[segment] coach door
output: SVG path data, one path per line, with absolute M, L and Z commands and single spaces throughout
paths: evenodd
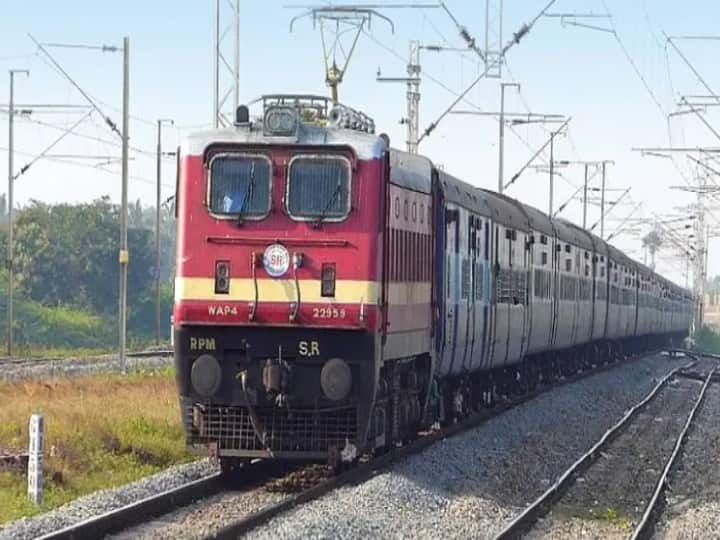
M 550 331 L 550 348 L 554 347 L 557 340 L 558 322 L 558 311 L 560 307 L 559 299 L 560 293 L 559 289 L 560 281 L 560 240 L 555 236 L 552 243 L 552 279 L 551 277 L 552 288 L 551 292 L 552 298 L 552 303 Z
M 506 362 L 515 362 L 521 358 L 525 347 L 526 335 L 525 307 L 526 301 L 526 272 L 527 268 L 526 239 L 524 232 L 513 229 L 506 229 L 507 251 L 507 269 L 506 278 L 509 289 L 509 293 L 506 299 L 508 323 L 507 330 L 507 351 Z
M 482 365 L 483 357 L 485 327 L 484 327 L 487 309 L 483 297 L 485 275 L 484 268 L 485 243 L 483 239 L 486 231 L 481 218 L 472 215 L 468 215 L 469 242 L 468 246 L 470 278 L 469 297 L 468 336 L 464 366 L 467 370 L 477 369 Z
M 444 282 L 445 296 L 445 320 L 443 356 L 443 373 L 452 373 L 457 339 L 457 324 L 460 292 L 459 287 L 459 275 L 460 271 L 459 258 L 459 210 L 447 208 L 445 214 L 445 238 L 445 266 L 446 270 Z

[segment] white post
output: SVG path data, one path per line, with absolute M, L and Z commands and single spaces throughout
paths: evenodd
M 28 496 L 34 504 L 40 505 L 42 501 L 43 487 L 44 422 L 42 415 L 38 414 L 33 414 L 30 419 L 29 426 L 29 443 L 28 470 L 27 474 L 28 484 Z

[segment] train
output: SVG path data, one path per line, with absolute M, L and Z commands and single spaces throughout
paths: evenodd
M 459 180 L 424 157 L 392 148 L 387 134 L 376 134 L 374 121 L 362 112 L 320 96 L 274 94 L 237 108 L 233 126 L 190 133 L 179 147 L 176 194 L 177 242 L 173 318 L 174 368 L 188 449 L 218 459 L 226 471 L 253 459 L 323 460 L 336 466 L 405 442 L 432 424 L 455 421 L 507 394 L 530 390 L 543 381 L 619 357 L 678 343 L 689 333 L 694 296 L 590 232 L 509 197 Z M 251 118 L 250 107 L 263 108 Z

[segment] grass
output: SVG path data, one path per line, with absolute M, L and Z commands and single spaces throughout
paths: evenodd
M 565 518 L 572 518 L 587 521 L 593 521 L 607 526 L 616 527 L 622 530 L 631 530 L 632 522 L 629 517 L 617 509 L 608 507 L 604 508 L 590 508 L 583 506 L 581 507 L 573 507 L 565 510 L 566 513 Z
M 45 419 L 46 438 L 45 447 L 45 492 L 42 506 L 37 508 L 27 501 L 25 475 L 18 472 L 0 470 L 0 523 L 48 510 L 83 495 L 100 489 L 117 486 L 143 477 L 177 463 L 193 459 L 185 450 L 176 391 L 172 369 L 127 375 L 109 374 L 77 378 L 0 384 L 0 449 L 26 450 L 28 442 L 28 423 L 31 413 L 42 413 Z
M 612 508 L 606 508 L 605 511 L 595 516 L 595 519 L 606 522 L 612 525 L 614 525 L 624 530 L 629 530 L 632 523 L 630 519 L 626 516 L 622 515 L 616 510 Z
M 112 353 L 114 351 L 110 348 L 92 348 L 88 347 L 72 348 L 57 346 L 35 346 L 22 345 L 14 347 L 13 357 L 20 358 L 82 358 L 99 356 Z

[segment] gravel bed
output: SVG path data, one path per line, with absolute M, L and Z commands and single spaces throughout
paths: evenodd
M 114 536 L 110 536 L 105 540 L 144 540 L 199 539 L 206 538 L 215 533 L 224 525 L 242 518 L 271 504 L 278 502 L 288 495 L 266 491 L 261 486 L 245 491 L 224 492 L 175 511 L 147 524 L 132 528 Z
M 624 537 L 633 530 L 642 515 L 655 488 L 659 477 L 693 406 L 701 387 L 701 382 L 683 378 L 677 378 L 670 381 L 644 410 L 637 414 L 585 473 L 575 481 L 543 522 L 534 528 L 528 539 L 559 539 Z
M 239 520 L 265 507 L 281 501 L 288 497 L 303 485 L 314 485 L 316 481 L 327 477 L 327 470 L 323 467 L 317 467 L 310 465 L 298 465 L 287 467 L 275 462 L 265 462 L 252 465 L 247 471 L 239 470 L 236 479 L 228 484 L 223 492 L 199 501 L 153 520 L 110 537 L 115 540 L 154 539 L 196 539 L 214 537 L 220 528 Z
M 657 527 L 656 539 L 683 539 L 707 538 L 709 534 L 720 535 L 720 384 L 714 383 L 709 388 L 704 402 L 689 433 L 684 449 L 676 468 L 670 474 L 670 486 L 667 492 L 667 507 Z
M 207 460 L 199 460 L 192 463 L 172 467 L 164 471 L 115 489 L 104 490 L 82 497 L 54 510 L 31 518 L 25 518 L 9 523 L 0 529 L 0 540 L 16 540 L 33 538 L 68 526 L 173 488 L 216 472 L 217 468 Z
M 656 356 L 642 359 L 553 390 L 510 410 L 474 429 L 435 445 L 359 485 L 344 487 L 281 516 L 248 534 L 250 538 L 282 539 L 295 538 L 488 538 L 498 533 L 521 509 L 544 491 L 579 455 L 585 451 L 632 405 L 650 390 L 661 376 L 673 368 L 688 363 L 687 359 Z
M 117 372 L 121 370 L 118 357 L 114 355 L 85 358 L 42 359 L 32 360 L 23 360 L 0 363 L 0 381 L 10 381 L 32 379 L 43 379 L 47 378 L 80 376 L 104 372 Z M 127 357 L 127 367 L 128 371 L 163 368 L 172 364 L 172 356 L 149 356 L 145 357 Z

